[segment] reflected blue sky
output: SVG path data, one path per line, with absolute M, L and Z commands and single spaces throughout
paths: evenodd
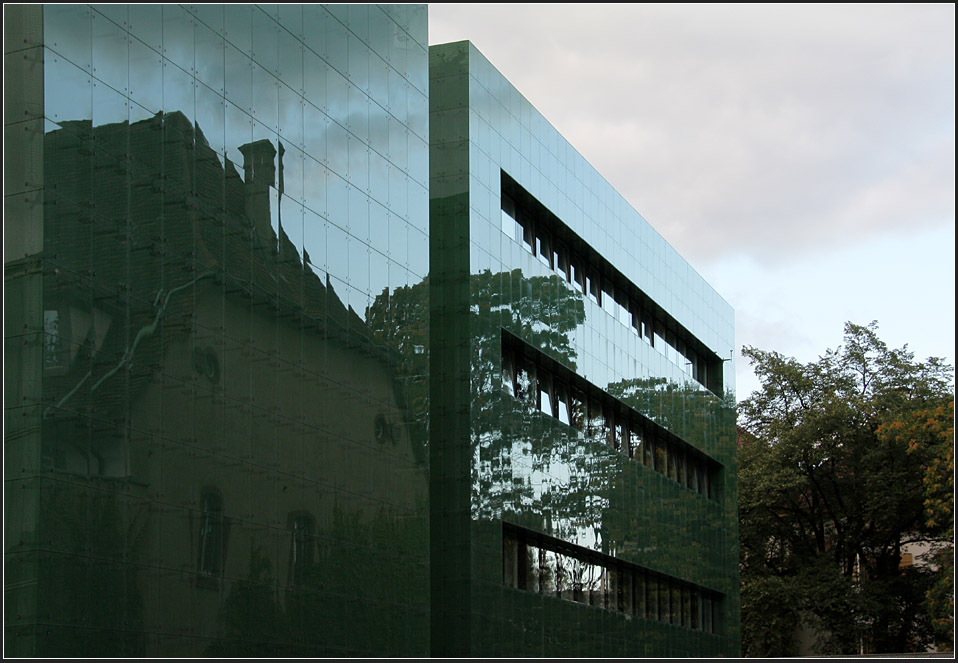
M 725 256 L 708 267 L 712 282 L 736 307 L 736 336 L 739 349 L 744 344 L 780 351 L 807 363 L 841 342 L 844 321 L 864 324 L 878 319 L 880 338 L 893 347 L 908 346 L 918 359 L 943 355 L 952 365 L 955 360 L 955 230 L 952 226 L 935 228 L 899 237 L 880 236 L 855 246 L 822 250 L 818 257 L 788 260 L 770 266 L 743 254 Z M 737 393 L 740 401 L 759 385 L 744 359 L 737 362 Z

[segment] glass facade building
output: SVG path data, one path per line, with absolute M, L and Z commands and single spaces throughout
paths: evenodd
M 686 656 L 738 654 L 737 557 L 731 309 L 467 42 L 428 48 L 426 6 L 7 5 L 5 10 L 5 440 L 5 655 L 13 656 L 374 656 L 477 655 Z
M 430 48 L 430 155 L 432 388 L 431 421 L 432 654 L 467 656 L 736 656 L 739 652 L 737 520 L 732 353 L 734 345 L 733 311 L 712 289 L 468 41 Z

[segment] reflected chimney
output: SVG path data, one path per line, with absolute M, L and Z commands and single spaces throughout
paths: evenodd
M 276 169 L 275 158 L 277 151 L 267 138 L 238 147 L 244 157 L 245 197 L 245 212 L 264 245 L 276 247 L 276 234 L 273 230 L 270 217 L 270 186 L 276 186 Z

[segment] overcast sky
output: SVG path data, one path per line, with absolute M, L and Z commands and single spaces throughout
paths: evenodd
M 751 345 L 809 361 L 840 344 L 845 320 L 863 324 L 878 319 L 880 336 L 893 347 L 908 345 L 920 359 L 933 355 L 955 360 L 955 5 L 493 5 L 430 4 L 429 43 L 470 40 L 569 141 L 736 309 L 736 345 Z M 740 353 L 736 358 L 738 398 L 743 399 L 758 384 Z

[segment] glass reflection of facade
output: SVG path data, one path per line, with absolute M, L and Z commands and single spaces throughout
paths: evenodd
M 425 6 L 47 6 L 5 6 L 5 378 L 5 654 L 32 656 L 421 656 L 429 653 L 426 309 L 394 305 L 393 295 L 423 281 L 428 271 L 428 61 Z
M 5 6 L 5 654 L 13 656 L 706 656 L 738 654 L 735 466 L 730 357 L 733 330 L 731 309 L 467 42 L 427 48 L 424 5 Z
M 736 656 L 739 652 L 736 498 L 732 357 L 733 310 L 594 170 L 469 42 L 430 47 L 430 171 L 432 335 L 431 422 L 432 655 L 511 656 Z

